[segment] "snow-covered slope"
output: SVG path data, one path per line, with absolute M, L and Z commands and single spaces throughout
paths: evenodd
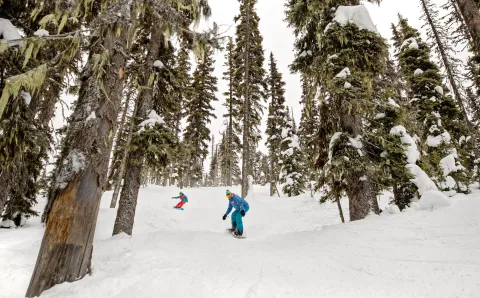
M 133 237 L 122 235 L 111 237 L 116 211 L 108 208 L 111 193 L 106 193 L 102 202 L 94 246 L 93 275 L 76 282 L 59 285 L 44 293 L 44 297 L 255 297 L 480 297 L 480 194 L 479 190 L 468 196 L 458 195 L 450 199 L 452 204 L 444 208 L 408 212 L 400 214 L 370 217 L 362 221 L 340 224 L 336 205 L 330 203 L 321 205 L 307 195 L 296 198 L 269 198 L 267 187 L 256 187 L 254 195 L 248 199 L 251 207 L 245 218 L 246 239 L 236 239 L 225 232 L 230 220 L 221 221 L 227 206 L 223 188 L 185 189 L 189 199 L 184 212 L 171 208 L 177 201 L 169 198 L 178 194 L 178 189 L 151 186 L 141 190 Z M 0 230 L 0 297 L 23 297 L 36 259 L 43 231 L 38 219 L 33 219 L 23 228 L 15 230 Z M 344 201 L 344 210 L 348 217 L 348 207 Z

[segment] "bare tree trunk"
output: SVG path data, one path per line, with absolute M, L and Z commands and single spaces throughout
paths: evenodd
M 350 221 L 364 219 L 371 211 L 377 214 L 380 212 L 376 198 L 375 188 L 371 179 L 368 179 L 369 174 L 366 168 L 362 168 L 358 169 L 353 169 L 346 173 L 347 189 L 346 191 L 349 198 Z M 354 138 L 359 135 L 361 135 L 362 129 L 362 121 L 358 111 L 349 108 L 348 100 L 345 100 L 342 104 L 341 122 L 340 124 L 343 132 L 350 134 L 350 136 Z
M 250 75 L 249 54 L 248 47 L 245 46 L 244 55 L 245 62 L 245 66 L 244 105 L 244 111 L 243 144 L 242 169 L 242 186 L 241 193 L 244 198 L 248 195 L 248 178 L 250 171 L 250 144 L 249 140 L 250 120 L 250 114 L 251 110 L 250 105 L 250 95 L 249 91 L 250 83 Z M 247 22 L 246 45 L 249 45 L 250 27 L 250 8 L 249 1 L 247 0 L 247 15 L 246 13 Z
M 346 223 L 345 222 L 343 211 L 341 204 L 340 198 L 338 196 L 336 199 L 337 206 L 339 211 L 339 213 L 342 223 Z
M 117 202 L 118 196 L 120 192 L 122 184 L 122 180 L 124 179 L 125 167 L 129 152 L 129 148 L 131 143 L 133 132 L 134 123 L 131 123 L 129 127 L 128 135 L 127 136 L 126 147 L 123 152 L 122 159 L 118 170 L 118 174 L 115 181 L 114 188 L 114 192 L 113 192 L 111 201 L 110 208 L 115 208 Z M 135 115 L 137 110 L 137 105 L 135 105 L 133 115 Z
M 457 3 L 472 39 L 474 49 L 477 56 L 480 56 L 480 13 L 477 5 L 474 1 L 470 0 L 456 0 Z
M 121 100 L 123 80 L 122 75 L 126 60 L 122 53 L 126 43 L 126 30 L 118 30 L 115 25 L 106 30 L 91 53 L 82 76 L 82 83 L 79 96 L 65 142 L 56 176 L 58 187 L 49 200 L 53 202 L 51 210 L 47 216 L 47 224 L 34 271 L 26 295 L 28 297 L 38 296 L 44 291 L 59 283 L 72 282 L 81 278 L 89 272 L 93 247 L 92 245 L 103 185 L 108 169 L 109 149 L 108 145 L 111 140 L 113 128 L 116 122 Z M 104 53 L 108 53 L 108 62 L 103 75 L 99 80 L 94 71 L 94 59 Z
M 136 144 L 135 148 L 129 153 L 126 164 L 127 171 L 125 177 L 114 227 L 113 236 L 123 232 L 131 236 L 133 229 L 138 194 L 141 184 L 141 180 L 145 148 Z M 158 58 L 162 40 L 163 42 L 163 36 L 157 26 L 154 26 L 149 44 L 149 50 L 146 60 L 148 68 L 144 72 L 142 80 L 143 85 L 147 85 L 151 74 L 153 70 L 154 61 Z M 144 88 L 138 96 L 137 103 L 138 107 L 134 116 L 135 120 L 134 124 L 139 125 L 135 122 L 143 121 L 151 110 L 153 105 L 153 88 Z M 135 137 L 132 141 L 135 144 L 140 139 Z
M 131 96 L 130 91 L 127 95 L 124 108 L 122 114 L 121 121 L 119 125 L 114 151 L 118 153 L 121 140 L 124 136 L 125 132 L 125 128 L 126 116 L 128 111 L 129 105 L 131 98 Z M 120 170 L 120 166 L 114 164 L 115 160 L 113 159 L 111 164 L 109 168 L 109 172 L 107 176 L 106 186 L 106 190 L 111 190 L 112 185 L 110 184 L 110 180 L 112 177 L 116 168 L 119 172 L 120 175 Z

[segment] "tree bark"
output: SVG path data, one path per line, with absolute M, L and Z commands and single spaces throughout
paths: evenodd
M 128 170 L 125 175 L 123 186 L 113 232 L 113 236 L 123 232 L 132 236 L 138 194 L 141 183 L 141 179 L 143 164 L 143 160 L 145 153 L 145 148 L 136 144 L 135 149 L 130 152 L 127 159 L 126 166 Z M 150 75 L 153 71 L 153 64 L 159 55 L 161 44 L 163 40 L 163 36 L 157 26 L 154 25 L 149 44 L 149 49 L 147 57 L 147 62 L 148 70 L 145 70 L 143 78 L 143 85 L 147 85 Z M 137 102 L 138 107 L 135 115 L 135 122 L 143 121 L 151 110 L 153 105 L 153 88 L 146 88 L 139 94 Z M 132 140 L 134 144 L 139 141 L 138 136 Z
M 249 140 L 250 124 L 250 96 L 249 92 L 250 82 L 250 76 L 249 72 L 250 68 L 249 61 L 249 53 L 248 48 L 249 47 L 245 46 L 244 54 L 245 66 L 245 79 L 244 92 L 244 111 L 243 144 L 242 169 L 242 185 L 241 194 L 244 199 L 248 194 L 248 176 L 250 172 L 250 144 Z M 246 15 L 247 21 L 247 29 L 245 45 L 249 45 L 250 27 L 250 7 L 250 1 L 247 0 L 247 11 Z
M 480 56 L 480 13 L 477 5 L 474 1 L 470 0 L 456 0 L 457 3 L 472 39 L 474 49 L 477 56 Z
M 364 167 L 359 169 L 353 169 L 346 173 L 347 189 L 346 191 L 349 198 L 350 221 L 359 220 L 364 218 L 371 212 L 378 214 L 380 210 L 379 209 L 374 186 L 371 179 L 368 179 L 369 176 L 368 170 Z M 342 105 L 341 122 L 340 124 L 343 132 L 348 133 L 353 138 L 354 138 L 362 133 L 362 121 L 358 111 L 350 110 L 347 100 Z M 367 179 L 361 179 L 361 177 L 366 177 Z M 366 159 L 364 163 L 368 163 Z
M 34 271 L 26 295 L 28 297 L 38 296 L 44 291 L 59 283 L 72 282 L 81 278 L 89 272 L 93 245 L 92 245 L 103 185 L 108 169 L 109 149 L 108 145 L 112 137 L 113 127 L 116 123 L 122 94 L 122 74 L 126 59 L 122 53 L 126 43 L 126 30 L 117 31 L 117 27 L 112 25 L 103 35 L 91 53 L 82 77 L 82 83 L 80 93 L 66 138 L 56 177 L 58 187 L 51 197 L 52 207 L 47 217 L 47 224 Z M 95 55 L 100 55 L 108 50 L 108 64 L 102 77 L 98 78 L 93 70 Z

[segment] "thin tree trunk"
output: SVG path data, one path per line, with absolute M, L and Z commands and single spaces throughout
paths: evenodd
M 343 211 L 341 204 L 340 198 L 338 196 L 336 199 L 337 206 L 339 211 L 339 213 L 342 223 L 346 223 L 345 222 Z
M 128 170 L 125 175 L 123 186 L 113 232 L 113 236 L 123 232 L 131 236 L 133 229 L 138 194 L 140 187 L 145 149 L 141 146 L 135 146 L 135 149 L 130 152 L 127 159 L 126 166 Z M 146 59 L 148 68 L 145 72 L 143 78 L 143 84 L 147 85 L 151 72 L 152 74 L 154 61 L 158 58 L 161 44 L 163 40 L 163 36 L 157 26 L 154 26 L 149 44 L 149 49 L 147 59 Z M 153 88 L 145 88 L 139 95 L 137 101 L 138 107 L 135 115 L 135 122 L 143 121 L 151 110 L 153 105 Z M 140 139 L 136 138 L 132 140 L 134 144 Z
M 129 105 L 131 98 L 131 96 L 130 91 L 127 95 L 124 108 L 123 109 L 121 120 L 119 125 L 118 132 L 116 140 L 114 152 L 115 152 L 119 151 L 119 147 L 121 140 L 123 137 L 125 133 L 125 128 L 126 116 L 128 111 Z M 111 190 L 112 185 L 111 185 L 109 180 L 111 179 L 116 168 L 118 171 L 119 169 L 118 165 L 115 165 L 114 161 L 116 160 L 112 159 L 112 163 L 109 168 L 109 172 L 107 176 L 106 186 L 106 190 Z
M 249 140 L 250 120 L 250 96 L 249 92 L 250 82 L 250 76 L 249 53 L 248 49 L 250 32 L 250 7 L 250 1 L 247 0 L 247 12 L 246 16 L 247 20 L 247 29 L 245 46 L 244 54 L 245 64 L 245 68 L 244 103 L 244 112 L 243 145 L 242 168 L 242 188 L 241 193 L 244 198 L 248 195 L 248 176 L 250 172 L 250 144 Z
M 122 184 L 122 181 L 124 178 L 125 167 L 129 152 L 129 148 L 131 143 L 133 132 L 133 128 L 134 126 L 132 122 L 129 128 L 128 134 L 127 136 L 126 147 L 123 152 L 122 159 L 118 170 L 118 174 L 115 181 L 114 188 L 114 192 L 113 192 L 111 201 L 110 208 L 115 208 L 117 202 L 118 196 L 120 192 Z M 136 104 L 133 113 L 135 116 L 137 109 L 138 104 L 137 106 Z
M 51 210 L 47 216 L 47 224 L 34 271 L 26 295 L 28 297 L 38 296 L 44 291 L 60 283 L 77 281 L 89 272 L 93 247 L 92 245 L 103 185 L 108 168 L 109 151 L 108 143 L 112 137 L 113 126 L 116 122 L 121 100 L 123 80 L 121 74 L 127 60 L 122 53 L 126 43 L 126 30 L 118 30 L 112 26 L 103 36 L 91 53 L 82 77 L 82 85 L 69 130 L 66 137 L 64 149 L 56 176 L 59 186 L 50 199 L 53 201 Z M 102 88 L 97 80 L 97 76 L 93 74 L 95 54 L 100 54 L 107 50 L 109 54 L 109 60 L 102 78 Z M 95 118 L 87 120 L 93 114 Z
M 474 1 L 470 0 L 456 0 L 461 13 L 471 36 L 476 55 L 480 57 L 480 13 L 477 5 Z

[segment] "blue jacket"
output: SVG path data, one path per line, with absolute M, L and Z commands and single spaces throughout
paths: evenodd
M 186 195 L 185 194 L 181 196 L 172 197 L 175 198 L 181 199 L 182 202 L 188 202 L 188 199 Z
M 227 215 L 231 212 L 232 208 L 235 208 L 235 210 L 247 210 L 249 209 L 249 205 L 247 201 L 236 194 L 235 193 L 231 199 L 229 199 L 229 206 L 225 214 L 226 215 Z

